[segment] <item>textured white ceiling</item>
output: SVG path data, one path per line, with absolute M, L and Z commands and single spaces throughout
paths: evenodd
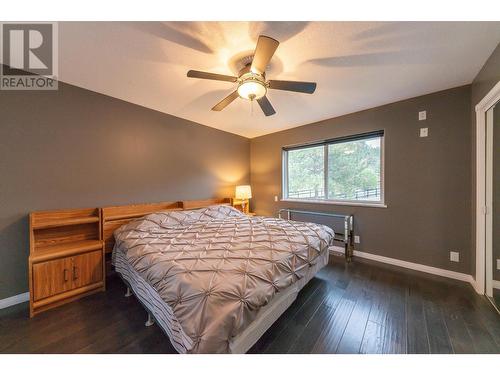
M 424 94 L 470 83 L 500 40 L 500 23 L 462 22 L 238 22 L 107 22 L 101 23 L 64 22 L 59 24 L 59 76 L 62 81 L 216 128 L 248 137 L 254 137 Z M 256 102 L 252 113 L 251 103 L 238 98 L 222 112 L 210 111 L 212 106 L 235 89 L 236 84 L 187 78 L 185 73 L 190 69 L 226 74 L 234 74 L 236 57 L 252 52 L 259 34 L 271 36 L 281 42 L 267 73 L 267 79 L 316 81 L 319 85 L 313 95 L 272 90 L 267 94 L 278 114 L 265 118 Z

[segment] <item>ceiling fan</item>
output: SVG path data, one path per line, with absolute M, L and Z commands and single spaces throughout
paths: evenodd
M 252 60 L 239 71 L 238 77 L 211 73 L 201 71 L 191 70 L 187 72 L 187 77 L 223 81 L 238 83 L 237 89 L 223 99 L 212 108 L 213 111 L 221 111 L 238 97 L 252 101 L 256 100 L 266 116 L 270 116 L 276 113 L 266 95 L 268 89 L 273 89 L 291 91 L 310 94 L 314 93 L 316 86 L 315 82 L 286 81 L 280 80 L 266 80 L 265 70 L 280 43 L 276 40 L 268 36 L 260 35 L 258 40 Z

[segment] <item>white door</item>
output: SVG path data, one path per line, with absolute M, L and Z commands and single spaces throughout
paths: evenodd
M 493 303 L 500 307 L 500 201 L 500 103 L 498 103 L 486 111 L 486 181 L 485 185 L 486 205 L 486 232 L 485 277 L 485 290 L 486 294 Z

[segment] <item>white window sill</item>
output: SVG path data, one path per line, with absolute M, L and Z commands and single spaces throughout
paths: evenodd
M 342 201 L 320 200 L 298 199 L 286 199 L 282 199 L 279 201 L 286 202 L 306 203 L 321 204 L 333 205 L 348 206 L 358 206 L 365 207 L 384 208 L 388 208 L 384 203 L 356 202 L 349 201 L 347 202 Z

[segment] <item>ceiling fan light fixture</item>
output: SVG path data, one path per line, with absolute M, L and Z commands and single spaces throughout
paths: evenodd
M 250 100 L 254 100 L 259 99 L 266 95 L 267 91 L 267 87 L 266 87 L 265 83 L 255 79 L 248 79 L 240 83 L 237 90 L 240 97 L 244 99 Z
M 205 79 L 237 83 L 238 87 L 215 105 L 212 109 L 214 111 L 221 111 L 239 97 L 248 100 L 252 102 L 256 99 L 265 116 L 273 116 L 276 112 L 266 95 L 268 89 L 289 91 L 303 93 L 311 94 L 315 92 L 316 86 L 316 82 L 310 82 L 279 80 L 266 80 L 266 70 L 275 52 L 279 45 L 278 41 L 270 37 L 264 35 L 260 35 L 253 55 L 241 60 L 244 65 L 239 71 L 237 76 L 232 76 L 212 73 L 194 70 L 188 70 L 187 76 L 193 78 Z

